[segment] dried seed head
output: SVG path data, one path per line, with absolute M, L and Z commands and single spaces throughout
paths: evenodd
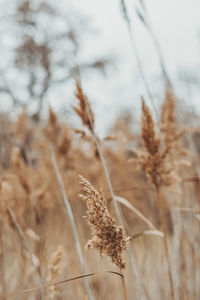
M 142 124 L 141 133 L 145 146 L 150 154 L 153 155 L 154 155 L 159 151 L 160 145 L 160 141 L 157 137 L 156 139 L 155 131 L 155 128 L 153 119 L 151 114 L 149 110 L 144 101 L 143 99 L 142 102 Z
M 77 79 L 76 81 L 76 96 L 79 101 L 79 102 L 78 106 L 73 106 L 74 111 L 75 111 L 82 121 L 83 125 L 87 126 L 89 130 L 93 133 L 94 129 L 94 115 L 89 102 L 86 95 L 83 92 L 80 82 Z
M 27 236 L 28 237 L 32 240 L 36 242 L 37 242 L 41 239 L 40 238 L 36 233 L 35 231 L 30 228 L 27 228 L 25 231 L 25 233 Z
M 170 149 L 167 151 L 170 151 L 176 146 L 179 139 L 185 134 L 186 130 L 186 128 L 181 128 L 180 130 L 180 126 L 178 126 L 175 113 L 175 99 L 174 95 L 172 91 L 168 86 L 167 88 L 165 98 L 165 100 L 162 107 L 161 116 L 161 123 L 160 125 L 164 140 L 166 148 Z
M 162 107 L 161 116 L 161 122 L 164 126 L 164 124 L 168 124 L 168 125 L 176 123 L 175 110 L 175 99 L 173 94 L 171 90 L 172 89 L 167 88 L 165 98 L 165 100 Z
M 64 254 L 64 249 L 62 245 L 59 245 L 55 252 L 52 254 L 51 259 L 49 265 L 49 272 L 48 281 L 55 280 L 58 275 L 60 274 L 62 267 L 62 261 Z
M 88 242 L 87 247 L 90 248 L 95 248 L 99 250 L 101 255 L 106 255 L 111 257 L 113 263 L 115 263 L 120 269 L 124 269 L 126 265 L 122 257 L 123 251 L 127 249 L 127 244 L 129 240 L 121 226 L 117 226 L 114 218 L 110 215 L 106 205 L 106 201 L 102 192 L 103 191 L 98 191 L 84 178 L 80 175 L 80 181 L 84 194 L 79 196 L 83 199 L 86 204 L 87 208 L 87 214 L 86 218 L 89 224 L 91 225 L 93 234 L 93 238 Z
M 45 130 L 48 137 L 51 141 L 55 143 L 56 142 L 61 130 L 60 125 L 58 121 L 57 117 L 54 111 L 50 107 L 49 112 L 48 123 L 46 128 Z
M 48 268 L 48 278 L 47 278 L 49 283 L 56 280 L 57 276 L 60 274 L 63 267 L 63 263 L 62 262 L 64 254 L 64 249 L 62 245 L 61 244 L 53 254 L 52 254 Z M 48 288 L 47 297 L 49 299 L 55 299 L 55 297 L 58 293 L 57 287 L 58 286 L 54 285 Z
M 143 99 L 142 104 L 142 114 L 143 112 L 142 119 L 142 136 L 145 147 L 147 151 L 141 155 L 139 155 L 139 162 L 141 167 L 155 187 L 158 188 L 162 185 L 170 185 L 173 181 L 174 177 L 171 175 L 174 171 L 174 167 L 170 165 L 166 159 L 169 153 L 170 148 L 162 149 L 160 139 L 156 137 L 155 130 L 154 122 L 150 112 Z
M 2 180 L 0 183 L 0 208 L 1 206 L 0 218 L 3 217 L 1 218 L 7 221 L 10 226 L 14 228 L 15 227 L 12 221 L 8 212 L 8 207 L 13 207 L 15 198 L 14 197 L 14 193 L 12 185 L 6 180 Z
M 12 167 L 13 165 L 13 170 L 16 174 L 24 190 L 29 194 L 31 191 L 31 187 L 29 181 L 30 175 L 29 177 L 29 172 L 30 172 L 22 157 L 20 149 L 17 147 L 13 147 L 11 155 Z
M 71 147 L 71 138 L 69 134 L 69 130 L 66 126 L 62 131 L 59 138 L 58 145 L 58 150 L 61 155 L 66 155 L 68 154 Z

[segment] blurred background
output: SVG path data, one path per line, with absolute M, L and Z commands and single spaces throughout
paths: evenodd
M 81 0 L 77 1 L 67 0 L 54 1 L 22 0 L 9 1 L 1 0 L 0 37 L 1 52 L 0 59 L 0 112 L 12 112 L 14 117 L 25 105 L 35 119 L 45 118 L 49 106 L 70 122 L 77 122 L 71 107 L 75 100 L 74 91 L 74 76 L 80 75 L 84 90 L 88 96 L 96 116 L 96 127 L 99 134 L 103 134 L 105 130 L 110 127 L 114 119 L 123 111 L 133 112 L 137 120 L 141 106 L 141 96 L 143 96 L 155 115 L 163 99 L 167 77 L 181 106 L 192 112 L 199 112 L 200 56 L 200 2 L 196 0 L 170 0 L 166 1 L 148 0 L 130 0 L 124 1 L 108 0 Z
M 77 196 L 82 192 L 78 175 L 82 174 L 96 188 L 103 188 L 109 212 L 114 216 L 113 193 L 120 206 L 122 216 L 123 226 L 131 239 L 129 248 L 131 260 L 125 252 L 127 264 L 126 276 L 129 299 L 173 299 L 173 282 L 176 300 L 200 300 L 200 238 L 199 234 L 200 206 L 200 120 L 199 116 L 200 60 L 200 0 L 194 0 L 83 0 L 76 1 L 68 0 L 0 0 L 0 180 L 0 300 L 84 299 L 90 299 L 84 285 L 84 281 L 79 280 L 22 295 L 22 290 L 92 272 L 102 272 L 116 269 L 109 258 L 102 259 L 97 251 L 85 251 L 85 244 L 91 237 L 90 228 L 83 218 L 86 213 L 85 203 Z M 121 279 L 107 274 L 89 279 L 95 299 L 122 299 Z M 83 94 L 86 93 L 92 108 L 89 116 L 87 102 Z M 93 129 L 93 111 L 95 115 L 95 125 Z M 141 110 L 141 97 L 145 100 Z M 172 268 L 172 279 L 168 280 Z

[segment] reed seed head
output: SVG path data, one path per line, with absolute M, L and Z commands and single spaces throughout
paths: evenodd
M 106 255 L 111 257 L 113 263 L 117 265 L 121 270 L 125 268 L 126 265 L 122 257 L 123 252 L 126 250 L 128 242 L 131 239 L 127 237 L 125 232 L 121 226 L 117 226 L 114 218 L 110 214 L 108 210 L 106 205 L 106 201 L 103 194 L 101 190 L 97 191 L 91 184 L 91 183 L 81 176 L 79 176 L 82 189 L 84 193 L 79 196 L 83 199 L 86 204 L 87 208 L 87 214 L 86 219 L 92 228 L 93 238 L 88 242 L 87 247 L 90 248 L 95 248 L 99 250 L 102 256 Z
M 147 175 L 150 180 L 157 189 L 162 185 L 166 185 L 167 186 L 171 184 L 173 180 L 173 173 L 174 171 L 173 166 L 170 166 L 166 159 L 169 152 L 170 148 L 162 149 L 160 139 L 156 135 L 154 122 L 151 114 L 148 108 L 142 99 L 142 122 L 141 133 L 142 137 L 146 150 L 145 154 L 140 155 L 140 159 L 139 162 L 142 169 Z
M 158 153 L 160 146 L 160 140 L 156 137 L 155 132 L 155 128 L 153 119 L 151 114 L 143 99 L 142 100 L 142 123 L 141 134 L 146 148 L 151 155 L 156 155 L 154 154 Z
M 82 121 L 83 125 L 85 125 L 93 134 L 94 130 L 94 115 L 89 102 L 86 95 L 84 94 L 80 83 L 77 78 L 76 83 L 76 96 L 79 101 L 78 106 L 73 106 L 74 111 L 75 111 Z
M 61 272 L 64 264 L 63 263 L 64 249 L 62 245 L 59 245 L 55 252 L 52 254 L 48 267 L 48 281 L 50 284 L 53 280 L 54 282 Z M 50 299 L 55 299 L 55 295 L 56 297 L 58 294 L 57 286 L 56 285 L 52 285 L 52 286 L 48 288 L 47 294 L 47 298 Z

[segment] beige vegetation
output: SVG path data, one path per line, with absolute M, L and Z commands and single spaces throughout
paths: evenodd
M 199 179 L 199 161 L 198 142 L 199 128 L 192 129 L 188 126 L 181 126 L 176 117 L 176 100 L 170 88 L 166 88 L 166 95 L 160 113 L 160 120 L 155 122 L 145 100 L 141 101 L 142 114 L 141 123 L 141 133 L 131 129 L 130 119 L 117 120 L 108 136 L 102 141 L 95 132 L 95 117 L 78 79 L 76 89 L 77 103 L 73 108 L 83 122 L 83 128 L 72 128 L 65 122 L 61 121 L 50 108 L 48 121 L 43 123 L 32 120 L 24 109 L 16 121 L 11 121 L 8 115 L 0 115 L 0 295 L 0 299 L 170 299 L 200 299 L 200 245 L 199 228 L 200 224 Z

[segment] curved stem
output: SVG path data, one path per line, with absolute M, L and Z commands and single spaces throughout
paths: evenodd
M 171 299 L 174 300 L 175 300 L 174 292 L 174 288 L 172 276 L 172 272 L 171 265 L 170 261 L 169 252 L 167 241 L 167 231 L 166 222 L 163 216 L 163 200 L 161 195 L 161 191 L 160 188 L 157 188 L 157 200 L 158 204 L 159 214 L 162 230 L 164 234 L 164 238 L 163 238 L 165 254 L 168 268 L 168 274 L 170 286 L 171 295 Z
M 124 295 L 124 299 L 127 300 L 128 300 L 128 295 L 125 281 L 124 272 L 123 270 L 121 271 L 122 275 L 122 283 Z

